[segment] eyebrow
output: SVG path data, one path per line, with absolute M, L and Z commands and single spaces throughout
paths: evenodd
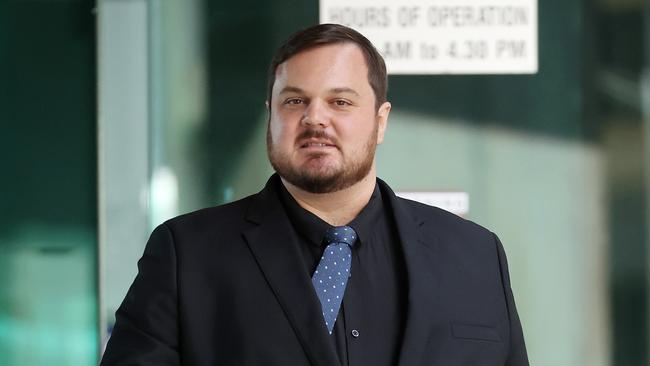
M 347 87 L 336 87 L 338 88 L 333 88 L 329 90 L 330 93 L 339 94 L 348 93 L 353 94 L 357 96 L 360 96 L 358 92 L 357 93 L 354 89 Z M 280 91 L 280 95 L 288 93 L 295 93 L 304 94 L 304 90 L 300 88 L 292 86 L 286 86 Z

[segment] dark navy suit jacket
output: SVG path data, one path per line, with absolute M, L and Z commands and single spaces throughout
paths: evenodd
M 260 193 L 226 205 L 205 209 L 169 220 L 155 229 L 138 264 L 139 272 L 124 301 L 116 313 L 116 323 L 101 364 L 105 366 L 222 365 L 296 365 L 333 366 L 339 363 L 322 318 L 319 301 L 314 291 L 290 224 L 273 184 L 281 184 L 275 174 Z M 377 180 L 383 195 L 391 206 L 402 246 L 408 279 L 407 315 L 399 360 L 401 366 L 429 365 L 452 366 L 458 365 L 513 366 L 528 365 L 524 340 L 511 289 L 506 259 L 501 243 L 492 232 L 443 210 L 396 197 L 383 181 Z

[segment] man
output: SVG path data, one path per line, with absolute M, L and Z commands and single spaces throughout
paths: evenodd
M 511 289 L 505 255 L 497 237 L 487 230 L 444 211 L 396 197 L 386 183 L 376 178 L 374 152 L 384 137 L 391 105 L 386 100 L 387 79 L 384 62 L 370 42 L 357 32 L 341 25 L 316 25 L 293 35 L 278 51 L 270 67 L 268 100 L 269 118 L 267 140 L 268 156 L 277 173 L 260 193 L 233 203 L 199 211 L 171 219 L 154 230 L 139 264 L 139 273 L 116 315 L 117 321 L 101 365 L 444 365 L 528 365 L 523 336 Z

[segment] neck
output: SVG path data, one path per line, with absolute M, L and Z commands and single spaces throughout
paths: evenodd
M 290 183 L 282 177 L 282 182 L 288 191 L 300 206 L 314 214 L 331 225 L 336 226 L 346 225 L 356 217 L 369 201 L 376 184 L 376 174 L 373 168 L 368 175 L 360 181 L 345 189 L 329 193 L 314 193 L 308 192 Z

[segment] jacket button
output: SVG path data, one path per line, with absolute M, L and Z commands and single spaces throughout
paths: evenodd
M 351 333 L 354 338 L 358 338 L 359 336 L 360 335 L 358 330 L 354 329 L 351 332 Z

